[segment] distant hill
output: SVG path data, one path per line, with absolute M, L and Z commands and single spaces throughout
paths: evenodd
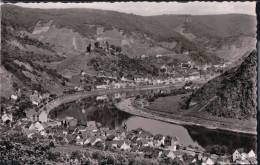
M 197 36 L 212 37 L 218 37 L 222 38 L 241 35 L 251 36 L 254 37 L 256 33 L 256 17 L 251 15 L 241 14 L 223 14 L 219 15 L 169 15 L 151 16 L 146 18 L 150 20 L 155 20 L 166 26 L 170 27 L 175 28 L 181 24 L 185 24 L 187 31 L 191 32 L 195 35 Z
M 170 54 L 173 56 L 180 54 L 186 51 L 192 51 L 189 57 L 190 60 L 206 63 L 216 63 L 229 54 L 224 52 L 230 51 L 230 47 L 234 45 L 238 47 L 244 39 L 243 37 L 251 37 L 247 41 L 255 41 L 254 37 L 256 29 L 256 21 L 255 16 L 244 15 L 240 14 L 212 15 L 197 16 L 185 15 L 164 15 L 147 17 L 110 11 L 91 9 L 36 9 L 24 8 L 13 5 L 2 5 L 2 24 L 13 27 L 15 30 L 31 32 L 30 36 L 52 45 L 55 51 L 66 56 L 77 55 L 83 53 L 88 43 L 99 38 L 108 40 L 118 46 L 122 46 L 124 52 L 130 57 L 143 55 Z M 97 34 L 97 29 L 101 27 L 104 29 L 102 34 Z M 237 37 L 240 37 L 241 42 L 237 43 Z M 217 48 L 220 52 L 215 53 Z
M 147 17 L 147 19 L 156 21 L 165 26 L 174 28 L 174 29 L 194 42 L 202 47 L 206 48 L 208 52 L 210 52 L 219 57 L 227 61 L 239 59 L 243 54 L 248 52 L 256 47 L 256 16 L 249 15 L 243 14 L 223 14 L 219 15 L 164 15 Z
M 210 103 L 204 109 L 209 112 L 213 115 L 224 117 L 246 119 L 256 117 L 256 73 L 257 75 L 256 68 L 257 63 L 256 56 L 256 51 L 252 51 L 244 60 L 241 64 L 227 71 L 223 74 L 211 80 L 191 95 L 188 101 L 188 104 L 195 103 L 203 104 Z
M 178 61 L 178 63 L 190 61 L 201 64 L 209 63 L 214 64 L 221 62 L 222 60 L 231 61 L 235 61 L 251 50 L 255 47 L 255 27 L 256 21 L 254 16 L 244 15 L 239 14 L 198 16 L 184 15 L 165 15 L 148 17 L 111 11 L 91 9 L 37 9 L 25 8 L 13 5 L 5 4 L 1 6 L 2 15 L 1 24 L 1 63 L 7 71 L 19 79 L 24 86 L 36 88 L 42 88 L 49 91 L 59 91 L 64 88 L 66 77 L 70 77 L 78 74 L 83 70 L 93 75 L 102 74 L 119 77 L 124 76 L 131 78 L 135 75 L 140 76 L 153 76 L 158 74 L 158 68 L 165 64 L 171 66 Z M 109 42 L 110 46 L 119 47 L 123 50 L 117 55 L 108 55 L 104 50 L 100 51 L 95 51 L 90 54 L 86 53 L 86 48 L 91 42 L 92 46 L 98 41 L 101 45 L 105 41 Z M 158 59 L 154 57 L 162 54 L 165 58 Z M 138 58 L 143 56 L 152 58 Z

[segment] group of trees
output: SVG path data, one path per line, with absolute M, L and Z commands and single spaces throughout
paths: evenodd
M 218 145 L 214 145 L 212 146 L 208 146 L 206 147 L 206 151 L 212 154 L 223 155 L 227 154 L 228 153 L 228 149 L 227 146 Z

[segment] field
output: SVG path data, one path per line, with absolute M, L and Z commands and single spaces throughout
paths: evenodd
M 187 94 L 183 94 L 181 95 L 171 96 L 165 97 L 161 97 L 157 99 L 153 102 L 151 104 L 147 109 L 153 110 L 157 110 L 161 112 L 174 113 L 180 113 L 181 109 L 179 108 L 181 108 L 179 102 L 180 102 L 182 97 L 189 95 Z

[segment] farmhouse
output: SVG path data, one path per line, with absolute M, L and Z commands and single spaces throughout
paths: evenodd
M 2 119 L 3 123 L 7 124 L 13 121 L 13 117 L 12 114 L 5 113 L 2 117 Z
M 107 85 L 98 85 L 97 84 L 96 89 L 108 89 L 110 87 Z
M 241 155 L 238 150 L 234 150 L 236 151 L 232 154 L 232 159 L 234 163 L 235 161 L 241 159 Z
M 40 122 L 44 123 L 47 122 L 48 122 L 48 114 L 46 110 L 42 110 L 44 111 L 40 112 L 39 117 L 38 117 Z
M 26 112 L 26 118 L 30 119 L 28 120 L 35 122 L 33 121 L 38 121 L 38 112 L 35 111 L 35 109 L 31 109 L 27 111 Z

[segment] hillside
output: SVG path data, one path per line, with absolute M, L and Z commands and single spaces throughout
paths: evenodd
M 110 11 L 91 9 L 35 9 L 19 7 L 14 5 L 2 5 L 2 18 L 1 22 L 2 28 L 2 39 L 1 62 L 9 74 L 12 74 L 28 87 L 39 88 L 39 84 L 46 90 L 56 92 L 64 88 L 64 83 L 70 83 L 66 78 L 70 78 L 84 71 L 90 75 L 96 75 L 100 74 L 108 76 L 133 78 L 133 76 L 157 76 L 158 72 L 158 68 L 165 64 L 171 67 L 178 63 L 192 61 L 198 64 L 204 64 L 208 63 L 215 64 L 225 60 L 234 62 L 255 47 L 254 28 L 255 20 L 255 16 L 241 15 L 237 14 L 231 15 L 188 16 L 186 15 L 166 15 L 147 17 Z M 98 49 L 88 53 L 86 49 L 89 44 L 94 48 L 97 41 L 103 49 Z M 121 49 L 115 54 L 109 54 L 104 41 L 108 41 L 109 49 Z M 154 58 L 159 54 L 164 56 L 164 58 Z M 138 58 L 143 55 L 150 58 Z M 238 21 L 242 19 L 245 25 Z
M 98 52 L 94 52 L 89 55 L 84 55 L 74 56 L 66 59 L 61 62 L 55 67 L 57 71 L 66 77 L 70 77 L 78 74 L 82 71 L 86 72 L 88 74 L 92 75 L 96 75 L 100 74 L 108 76 L 122 78 L 120 77 L 124 76 L 128 78 L 133 79 L 134 76 L 146 76 L 150 75 L 156 76 L 158 73 L 158 67 L 157 67 L 152 64 L 145 61 L 141 59 L 133 59 L 123 54 L 120 54 L 116 56 L 102 55 L 102 53 Z
M 198 29 L 202 27 L 197 25 L 197 23 L 189 25 L 196 30 L 189 32 L 192 34 L 186 34 L 186 31 L 191 29 L 185 29 L 186 24 L 184 24 L 186 17 L 182 16 L 168 16 L 173 19 L 165 19 L 164 16 L 152 17 L 146 17 L 130 14 L 121 13 L 113 11 L 108 11 L 89 9 L 63 9 L 59 10 L 55 9 L 34 9 L 24 8 L 12 5 L 2 5 L 2 22 L 9 26 L 11 26 L 16 30 L 29 32 L 28 35 L 33 38 L 49 44 L 58 54 L 66 56 L 78 55 L 85 52 L 87 45 L 91 42 L 98 40 L 100 41 L 107 40 L 114 45 L 122 47 L 124 53 L 130 57 L 144 55 L 153 56 L 157 54 L 170 54 L 173 56 L 181 54 L 185 51 L 194 52 L 189 55 L 189 60 L 192 60 L 205 63 L 216 63 L 220 61 L 220 58 L 215 56 L 214 51 L 209 52 L 203 44 L 211 41 L 211 38 L 204 39 L 205 35 L 198 34 Z M 207 34 L 215 33 L 216 29 L 206 26 L 202 30 Z M 196 40 L 191 40 L 188 36 L 196 36 Z M 224 25 L 229 23 L 231 21 L 226 18 Z M 224 14 L 219 17 L 226 17 Z M 200 44 L 198 40 L 203 40 Z M 211 24 L 210 20 L 207 24 Z
M 8 82 L 10 82 L 1 84 L 4 88 L 1 87 L 2 96 L 9 97 L 14 91 L 13 84 L 17 84 L 16 88 L 24 88 L 28 90 L 36 90 L 42 92 L 48 92 L 59 95 L 68 88 L 74 87 L 77 83 L 75 84 L 74 78 L 70 80 L 73 76 L 78 76 L 83 70 L 93 78 L 88 78 L 88 82 L 96 81 L 95 76 L 101 74 L 107 76 L 117 77 L 121 78 L 123 76 L 131 79 L 135 76 L 144 76 L 151 75 L 156 76 L 158 73 L 158 68 L 138 58 L 131 58 L 122 53 L 114 50 L 121 47 L 115 47 L 110 50 L 110 54 L 103 49 L 105 48 L 97 48 L 90 53 L 82 53 L 68 57 L 65 56 L 57 51 L 56 47 L 59 42 L 55 45 L 50 44 L 36 38 L 31 33 L 24 31 L 20 31 L 2 22 L 2 36 L 1 63 L 3 67 L 1 70 L 1 80 Z M 66 34 L 66 31 L 62 33 Z
M 63 60 L 64 58 L 60 56 L 54 51 L 50 49 L 49 45 L 17 33 L 11 27 L 3 26 L 2 28 L 1 53 L 1 62 L 3 73 L 1 76 L 1 80 L 7 79 L 9 83 L 10 82 L 9 86 L 16 86 L 16 88 L 36 90 L 43 92 L 48 91 L 57 94 L 62 92 L 63 87 L 62 83 L 66 80 L 54 70 L 46 68 L 39 63 L 46 63 Z M 7 97 L 13 92 L 12 88 L 6 86 L 7 88 L 5 93 L 1 96 Z M 10 89 L 8 93 L 7 89 Z M 1 81 L 1 86 L 3 82 Z
M 206 105 L 205 110 L 213 115 L 223 117 L 243 119 L 255 118 L 256 116 L 256 64 L 257 64 L 256 57 L 256 51 L 252 51 L 244 60 L 241 64 L 227 71 L 223 74 L 211 80 L 191 95 L 188 101 L 189 106 L 192 102 L 192 104 L 197 103 L 201 105 Z
M 222 14 L 220 15 L 169 15 L 151 16 L 146 18 L 149 20 L 154 20 L 165 26 L 176 28 L 180 25 L 184 25 L 186 31 L 191 33 L 198 37 L 201 36 L 209 38 L 209 37 L 216 38 L 224 38 L 228 37 L 241 35 L 255 37 L 256 29 L 256 17 L 254 16 L 242 14 Z
M 228 61 L 236 61 L 232 58 L 239 58 L 245 53 L 255 48 L 256 42 L 256 17 L 254 16 L 242 14 L 223 14 L 219 15 L 164 15 L 147 17 L 147 19 L 157 21 L 161 24 L 165 26 L 171 27 L 180 33 L 188 39 L 198 44 L 202 47 L 206 47 L 207 51 L 215 54 L 215 55 Z

